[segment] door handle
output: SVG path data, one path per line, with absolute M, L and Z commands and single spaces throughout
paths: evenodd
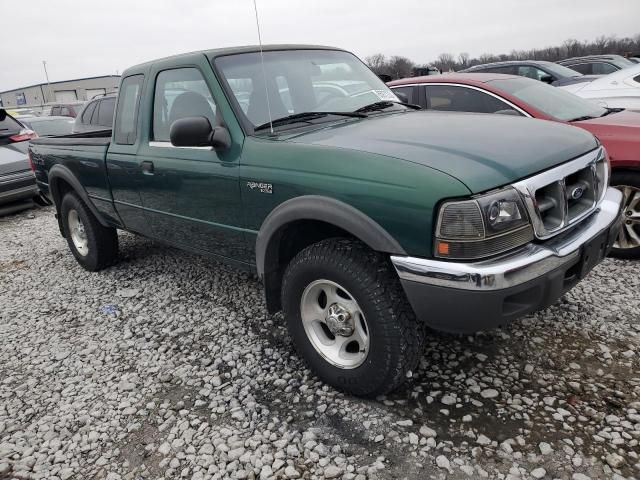
M 154 175 L 154 165 L 152 161 L 145 161 L 141 162 L 141 169 L 143 174 L 148 175 Z

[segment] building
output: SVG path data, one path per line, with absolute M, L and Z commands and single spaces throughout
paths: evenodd
M 121 76 L 115 75 L 91 77 L 65 81 L 38 84 L 2 92 L 0 92 L 0 106 L 4 108 L 32 107 L 54 102 L 69 103 L 88 100 L 99 94 L 111 93 L 117 91 Z

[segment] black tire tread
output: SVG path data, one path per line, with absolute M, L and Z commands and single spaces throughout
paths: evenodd
M 387 257 L 370 249 L 359 241 L 343 238 L 331 238 L 309 246 L 296 255 L 287 267 L 283 280 L 282 295 L 284 309 L 287 304 L 284 298 L 290 287 L 291 277 L 290 273 L 299 266 L 314 263 L 323 263 L 330 269 L 340 269 L 359 279 L 363 288 L 370 293 L 370 299 L 379 316 L 387 325 L 383 330 L 388 333 L 385 337 L 385 357 L 384 365 L 389 367 L 385 372 L 377 372 L 383 376 L 369 379 L 366 385 L 359 385 L 358 391 L 348 392 L 358 395 L 372 397 L 388 393 L 397 388 L 407 379 L 407 373 L 415 369 L 423 352 L 426 335 L 426 325 L 417 319 L 407 300 L 398 278 Z M 301 357 L 305 359 L 305 355 L 296 344 L 296 349 Z M 285 318 L 292 312 L 285 311 Z
M 92 212 L 75 192 L 68 192 L 63 198 L 61 204 L 60 213 L 62 216 L 62 223 L 66 239 L 72 252 L 82 267 L 89 271 L 98 271 L 107 267 L 115 263 L 118 257 L 118 244 L 117 229 L 110 227 L 106 227 L 101 224 Z M 76 250 L 70 235 L 67 222 L 67 216 L 70 208 L 75 208 L 83 222 L 89 241 L 89 248 L 90 254 L 83 258 Z
M 632 186 L 640 188 L 640 171 L 624 170 L 615 171 L 615 169 L 612 174 L 610 184 L 611 186 L 624 185 Z M 636 248 L 623 249 L 613 248 L 610 253 L 610 256 L 621 259 L 636 259 L 640 258 L 640 247 L 634 247 Z

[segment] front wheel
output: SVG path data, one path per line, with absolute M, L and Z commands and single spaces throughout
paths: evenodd
M 640 172 L 614 172 L 611 179 L 611 185 L 621 191 L 624 195 L 622 214 L 622 224 L 621 229 L 611 252 L 611 256 L 628 259 L 635 259 L 640 258 Z
M 371 397 L 390 392 L 404 382 L 408 373 L 415 368 L 423 351 L 426 329 L 423 323 L 417 320 L 407 301 L 399 281 L 388 260 L 382 255 L 369 249 L 360 242 L 344 239 L 329 239 L 307 247 L 292 260 L 284 274 L 282 292 L 282 304 L 289 331 L 297 351 L 306 361 L 312 370 L 325 382 L 348 393 Z

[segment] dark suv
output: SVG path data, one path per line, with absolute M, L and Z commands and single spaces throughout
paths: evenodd
M 462 72 L 485 73 L 496 73 L 522 76 L 541 81 L 556 86 L 565 85 L 593 80 L 594 76 L 585 76 L 571 69 L 552 62 L 528 60 L 521 61 L 508 61 L 477 65 L 461 71 Z
M 114 94 L 108 94 L 93 99 L 86 104 L 80 115 L 76 117 L 75 123 L 73 127 L 73 133 L 78 133 L 96 131 L 108 129 L 112 127 L 116 98 Z
M 576 71 L 584 75 L 606 75 L 622 69 L 636 64 L 632 61 L 619 55 L 590 55 L 592 56 L 575 57 L 559 61 L 557 63 Z

